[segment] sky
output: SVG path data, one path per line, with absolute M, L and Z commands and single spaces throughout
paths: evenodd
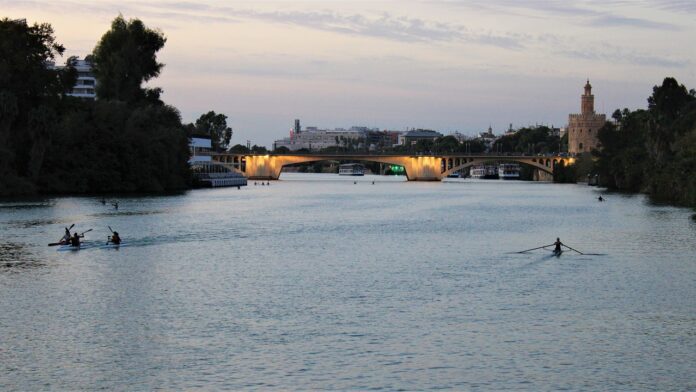
M 227 115 L 234 132 L 232 142 L 271 146 L 274 140 L 287 136 L 297 117 L 306 126 L 325 128 L 364 126 L 393 130 L 422 128 L 473 135 L 491 126 L 496 134 L 504 132 L 511 123 L 514 128 L 539 124 L 566 126 L 568 114 L 580 112 L 580 96 L 587 78 L 593 86 L 596 112 L 611 114 L 617 108 L 643 109 L 653 87 L 670 75 L 689 88 L 696 88 L 696 0 L 617 0 L 555 1 L 525 0 L 451 1 L 232 1 L 0 0 L 0 16 L 52 24 L 58 41 L 66 47 L 65 56 L 87 56 L 120 12 L 126 19 L 136 18 L 163 32 L 168 41 L 157 57 L 165 66 L 160 76 L 147 84 L 164 89 L 163 100 L 179 109 L 186 123 L 211 110 Z

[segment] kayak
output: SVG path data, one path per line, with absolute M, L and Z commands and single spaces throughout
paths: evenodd
M 127 245 L 123 243 L 118 244 L 108 243 L 108 244 L 92 242 L 85 242 L 81 243 L 79 247 L 74 247 L 70 245 L 61 245 L 57 247 L 57 251 L 76 251 L 88 249 L 119 249 L 119 248 Z

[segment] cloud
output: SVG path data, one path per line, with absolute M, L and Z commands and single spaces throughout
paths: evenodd
M 643 18 L 630 17 L 610 12 L 608 9 L 629 4 L 635 6 L 652 6 L 663 9 L 675 11 L 691 11 L 696 12 L 696 2 L 691 0 L 685 1 L 658 1 L 644 3 L 628 2 L 619 0 L 611 1 L 602 1 L 592 0 L 578 3 L 564 2 L 554 2 L 546 0 L 527 0 L 523 1 L 511 0 L 492 0 L 484 4 L 473 3 L 469 1 L 462 1 L 440 2 L 446 4 L 473 8 L 478 10 L 482 9 L 495 13 L 501 13 L 518 16 L 529 17 L 535 14 L 549 15 L 559 17 L 568 18 L 572 23 L 600 27 L 630 27 L 642 29 L 667 30 L 680 30 L 681 28 L 676 25 Z
M 603 47 L 595 47 L 588 49 L 559 49 L 558 53 L 567 57 L 576 58 L 594 61 L 599 61 L 611 63 L 616 63 L 616 62 L 635 65 L 674 68 L 682 68 L 690 65 L 691 61 L 683 59 L 657 56 L 637 51 L 632 51 L 614 46 L 606 45 Z

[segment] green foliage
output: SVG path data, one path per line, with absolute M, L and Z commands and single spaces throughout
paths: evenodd
M 498 139 L 495 143 L 502 145 L 501 152 L 529 153 L 530 154 L 558 152 L 561 141 L 559 137 L 551 135 L 551 128 L 544 126 L 529 128 L 521 128 L 516 133 L 509 135 L 505 135 Z
M 601 184 L 614 189 L 633 192 L 643 191 L 649 193 L 653 199 L 665 202 L 696 206 L 696 104 L 696 96 L 672 78 L 665 78 L 661 86 L 654 87 L 652 96 L 648 98 L 648 110 L 616 110 L 612 116 L 618 125 L 609 123 L 599 130 L 598 136 L 602 149 L 592 152 L 596 157 L 594 171 L 600 175 Z
M 163 66 L 156 58 L 156 53 L 164 46 L 166 39 L 161 32 L 147 28 L 138 18 L 127 21 L 120 14 L 112 23 L 110 30 L 105 33 L 93 51 L 92 58 L 97 84 L 96 91 L 99 99 L 132 102 L 147 100 L 151 102 L 158 102 L 161 90 L 157 88 L 153 89 L 145 89 L 141 88 L 142 83 L 158 76 Z
M 229 149 L 229 152 L 234 153 L 249 153 L 250 151 L 246 146 L 239 144 L 237 144 L 235 145 Z
M 52 131 L 56 121 L 56 109 L 60 104 L 63 93 L 70 90 L 76 79 L 76 71 L 69 66 L 62 69 L 57 69 L 48 65 L 64 52 L 64 47 L 56 42 L 52 27 L 47 24 L 35 24 L 29 27 L 24 20 L 12 20 L 4 18 L 0 22 L 0 194 L 18 194 L 29 193 L 35 190 L 33 183 L 44 159 L 45 151 L 51 141 Z
M 160 192 L 187 188 L 190 182 L 188 138 L 177 110 L 154 99 L 149 99 L 147 90 L 124 87 L 117 89 L 121 93 L 128 90 L 130 95 L 111 96 L 107 99 L 96 101 L 85 101 L 62 95 L 74 86 L 76 75 L 72 58 L 68 59 L 67 67 L 58 70 L 45 65 L 63 52 L 63 47 L 55 42 L 52 29 L 48 24 L 27 26 L 25 21 L 0 20 L 0 160 L 0 194 L 11 195 L 39 192 L 62 193 L 137 192 Z M 127 41 L 126 47 L 150 48 L 157 45 L 152 43 L 150 30 L 135 22 L 129 22 L 129 26 L 148 34 L 133 34 L 121 39 Z M 130 75 L 138 75 L 141 82 L 155 75 L 160 71 L 143 71 L 137 61 L 120 64 L 119 72 Z M 113 50 L 115 41 L 105 37 L 100 53 L 104 71 L 106 47 Z M 113 24 L 118 25 L 123 21 L 120 16 Z
M 232 136 L 232 129 L 227 126 L 227 116 L 221 113 L 217 115 L 214 111 L 210 111 L 202 115 L 196 120 L 194 128 L 196 134 L 205 135 L 211 138 L 212 149 L 216 151 L 225 150 L 228 146 Z
M 280 146 L 280 147 L 275 148 L 273 152 L 279 154 L 283 154 L 288 153 L 290 152 L 289 148 L 284 146 Z

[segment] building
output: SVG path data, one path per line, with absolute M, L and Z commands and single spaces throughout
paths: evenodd
M 88 59 L 82 60 L 78 58 L 73 60 L 73 65 L 77 72 L 77 79 L 75 84 L 70 92 L 65 94 L 66 95 L 89 100 L 96 100 L 96 88 L 97 82 L 92 69 L 92 64 Z M 61 69 L 66 66 L 56 66 L 54 62 L 49 62 L 48 67 L 55 69 Z
M 487 150 L 490 150 L 495 142 L 498 138 L 493 132 L 491 126 L 489 126 L 489 128 L 484 132 L 479 133 L 477 139 L 481 140 L 484 144 L 485 145 Z
M 291 151 L 296 151 L 302 149 L 306 149 L 312 151 L 317 151 L 328 147 L 363 148 L 366 136 L 364 131 L 357 129 L 361 127 L 354 127 L 349 130 L 339 128 L 332 130 L 324 129 L 320 129 L 316 127 L 307 127 L 303 130 L 299 129 L 299 120 L 296 120 L 295 126 L 290 133 L 289 137 L 274 141 L 274 148 L 286 147 Z
M 190 155 L 189 163 L 198 162 L 211 162 L 212 143 L 210 138 L 198 137 L 190 137 L 189 147 Z
M 598 144 L 597 132 L 606 122 L 606 114 L 596 114 L 594 110 L 594 97 L 591 92 L 592 87 L 588 79 L 584 89 L 584 93 L 581 97 L 581 114 L 570 114 L 569 117 L 567 130 L 568 138 L 568 152 L 571 154 L 580 154 L 590 152 L 593 148 L 597 148 Z
M 420 140 L 431 140 L 433 141 L 443 136 L 441 133 L 431 130 L 416 129 L 418 130 L 412 130 L 402 134 L 399 138 L 402 144 L 407 146 L 414 145 Z

